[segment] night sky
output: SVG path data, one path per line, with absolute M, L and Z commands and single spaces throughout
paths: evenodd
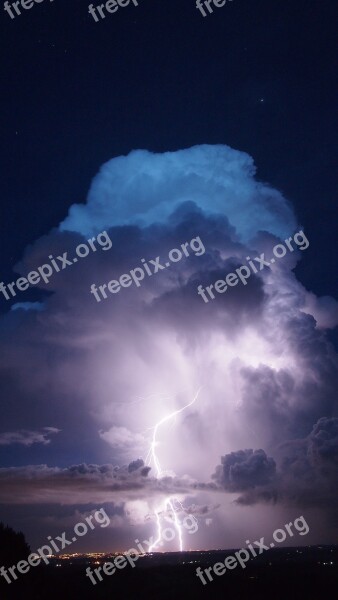
M 7 300 L 0 292 L 1 413 L 0 430 L 0 520 L 24 532 L 33 549 L 103 506 L 111 518 L 111 526 L 90 532 L 75 544 L 74 551 L 125 549 L 156 532 L 156 515 L 166 518 L 165 498 L 175 498 L 178 516 L 195 515 L 199 531 L 185 536 L 184 548 L 231 548 L 304 515 L 311 529 L 304 543 L 333 543 L 337 538 L 338 384 L 337 223 L 337 123 L 335 77 L 337 70 L 335 35 L 336 3 L 281 0 L 234 0 L 203 18 L 192 0 L 141 0 L 95 22 L 84 0 L 45 0 L 13 19 L 1 9 L 1 108 L 2 156 L 0 281 L 7 285 L 67 251 L 70 257 L 78 245 L 105 231 L 111 242 L 43 282 Z M 237 286 L 207 303 L 196 293 L 246 263 L 246 257 L 265 253 L 302 229 L 309 248 L 296 250 Z M 200 250 L 137 284 L 97 302 L 89 290 L 136 268 L 195 238 L 203 242 Z M 192 402 L 196 401 L 160 428 L 157 448 L 163 470 L 159 474 L 150 451 L 155 423 Z M 178 549 L 176 540 L 156 549 Z M 299 538 L 284 543 L 299 545 Z

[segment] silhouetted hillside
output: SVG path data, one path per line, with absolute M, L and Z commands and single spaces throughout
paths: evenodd
M 19 561 L 19 560 L 26 559 L 30 552 L 30 548 L 25 539 L 24 535 L 20 532 L 16 532 L 11 528 L 0 522 L 0 566 L 11 566 Z

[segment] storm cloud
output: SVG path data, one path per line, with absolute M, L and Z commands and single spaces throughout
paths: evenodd
M 225 456 L 221 457 L 221 465 L 218 466 L 213 477 L 219 485 L 223 486 L 225 490 L 236 492 L 267 484 L 274 478 L 276 470 L 276 465 L 274 460 L 266 456 L 266 453 L 262 450 L 256 450 L 248 449 L 230 453 Z
M 278 191 L 256 179 L 253 158 L 228 146 L 201 146 L 157 155 L 141 149 L 105 163 L 92 183 L 86 203 L 73 205 L 60 225 L 28 247 L 16 269 L 23 276 L 45 262 L 48 256 L 74 252 L 76 246 L 105 229 L 113 243 L 108 252 L 94 252 L 53 277 L 49 284 L 39 284 L 39 310 L 25 298 L 25 292 L 15 298 L 16 309 L 3 316 L 0 349 L 2 354 L 3 412 L 1 440 L 12 439 L 7 432 L 41 432 L 53 413 L 52 427 L 61 432 L 39 445 L 39 455 L 34 454 L 37 444 L 15 445 L 15 456 L 5 444 L 2 501 L 6 503 L 15 491 L 18 503 L 42 502 L 85 502 L 85 492 L 102 501 L 134 501 L 138 497 L 137 513 L 146 516 L 167 490 L 189 497 L 189 505 L 216 506 L 228 494 L 236 494 L 244 506 L 268 501 L 288 505 L 292 498 L 301 503 L 312 489 L 312 505 L 324 510 L 333 497 L 333 467 L 337 458 L 337 436 L 334 418 L 337 413 L 337 356 L 326 332 L 337 324 L 337 304 L 334 299 L 318 298 L 297 280 L 294 270 L 303 253 L 298 249 L 252 277 L 246 286 L 236 286 L 206 305 L 197 294 L 197 285 L 209 285 L 252 257 L 271 252 L 272 247 L 293 235 L 299 225 L 288 200 Z M 206 250 L 202 256 L 191 254 L 136 286 L 129 287 L 98 304 L 90 294 L 90 284 L 101 285 L 158 256 L 165 261 L 169 251 L 199 235 Z M 201 387 L 197 401 L 168 424 L 159 427 L 157 451 L 163 474 L 158 481 L 150 451 L 155 423 L 186 405 Z

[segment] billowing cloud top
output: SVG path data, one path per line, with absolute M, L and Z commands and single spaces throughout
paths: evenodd
M 203 145 L 179 151 L 156 154 L 143 150 L 133 151 L 128 156 L 115 158 L 104 165 L 92 183 L 86 206 L 74 205 L 70 208 L 69 215 L 60 225 L 60 230 L 77 232 L 86 236 L 108 227 L 131 224 L 149 225 L 156 222 L 165 223 L 176 208 L 187 202 L 192 202 L 206 214 L 213 215 L 219 214 L 226 215 L 241 239 L 249 239 L 261 229 L 281 237 L 287 235 L 295 226 L 295 220 L 290 206 L 281 193 L 267 185 L 256 181 L 254 176 L 256 171 L 252 158 L 247 154 L 222 145 L 214 146 Z

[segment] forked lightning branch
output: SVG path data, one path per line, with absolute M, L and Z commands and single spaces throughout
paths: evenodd
M 181 510 L 185 510 L 176 498 L 168 496 L 166 499 L 163 507 L 156 511 L 157 533 L 157 538 L 148 551 L 154 551 L 161 543 L 162 545 L 165 538 L 162 526 L 162 515 L 166 515 L 168 511 L 172 515 L 174 524 L 178 534 L 180 551 L 183 551 L 183 542 L 182 525 L 181 525 L 177 514 L 178 510 L 174 504 L 179 504 Z M 156 449 L 159 445 L 158 438 L 158 434 L 160 427 L 193 405 L 197 401 L 201 388 L 200 388 L 190 402 L 181 408 L 168 414 L 159 421 L 154 427 L 151 445 L 148 453 L 147 460 L 150 458 L 150 464 L 152 461 L 156 469 L 156 475 L 159 480 L 164 475 Z

